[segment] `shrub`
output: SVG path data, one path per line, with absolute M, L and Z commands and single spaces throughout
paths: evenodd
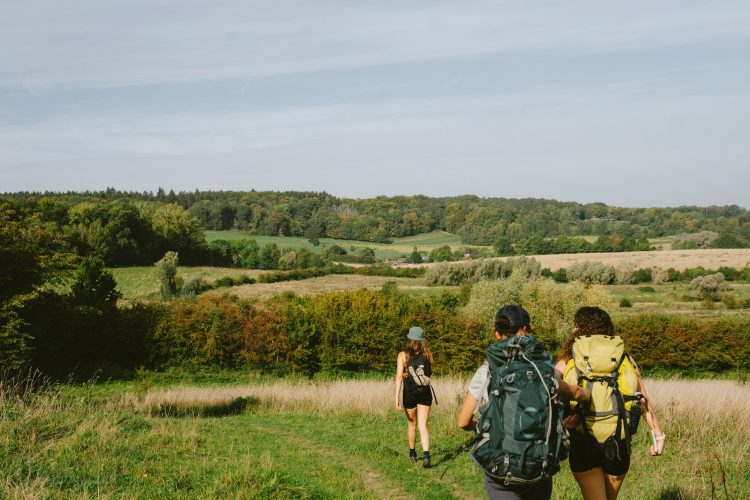
M 750 369 L 750 321 L 746 319 L 701 319 L 662 315 L 639 315 L 615 320 L 617 331 L 625 340 L 627 349 L 642 368 L 663 368 L 673 370 L 719 371 L 730 369 Z
M 177 272 L 177 268 L 179 261 L 177 252 L 170 251 L 165 253 L 164 257 L 154 264 L 155 267 L 160 286 L 160 295 L 164 300 L 168 300 L 175 296 L 177 292 L 177 283 L 176 278 Z
M 629 263 L 625 263 L 615 268 L 616 282 L 620 284 L 631 284 L 635 283 L 635 269 L 633 265 Z
M 494 314 L 501 305 L 511 303 L 520 304 L 528 310 L 532 320 L 532 328 L 550 349 L 555 349 L 573 328 L 572 320 L 575 312 L 581 306 L 590 305 L 608 308 L 609 301 L 606 291 L 600 286 L 585 286 L 581 283 L 562 285 L 555 283 L 552 279 L 526 275 L 517 271 L 508 277 L 495 280 L 483 280 L 473 285 L 468 303 L 463 310 L 467 317 L 480 321 L 484 324 L 487 331 L 491 331 Z
M 717 273 L 706 276 L 699 276 L 690 283 L 697 297 L 706 300 L 715 301 L 720 299 L 722 294 L 728 287 L 725 281 L 724 275 L 720 273 Z
M 642 293 L 647 293 L 651 294 L 656 293 L 656 291 L 653 287 L 649 286 L 645 286 L 641 287 L 638 287 L 638 291 Z
M 599 262 L 589 261 L 583 261 L 572 264 L 567 270 L 567 276 L 570 281 L 580 281 L 586 284 L 600 284 L 604 285 L 615 283 L 616 275 L 615 269 L 611 266 L 607 266 Z
M 632 307 L 632 304 L 630 300 L 625 297 L 620 300 L 619 305 L 622 308 L 628 308 Z
M 653 281 L 653 277 L 654 271 L 652 268 L 640 268 L 634 272 L 634 283 L 638 284 L 639 283 L 649 283 Z
M 516 269 L 528 276 L 538 276 L 541 272 L 541 266 L 534 258 L 521 257 L 502 259 L 479 259 L 466 262 L 450 263 L 439 263 L 429 268 L 425 275 L 425 281 L 429 284 L 435 285 L 452 286 L 476 282 L 483 278 L 494 279 L 507 277 Z

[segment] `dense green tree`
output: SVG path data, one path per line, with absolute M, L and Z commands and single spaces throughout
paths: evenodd
M 116 306 L 117 301 L 122 295 L 117 289 L 117 284 L 111 272 L 105 270 L 103 261 L 97 257 L 85 257 L 80 262 L 71 287 L 72 295 L 76 303 L 82 306 L 94 308 L 103 311 L 112 311 Z
M 279 260 L 281 253 L 278 247 L 275 243 L 266 243 L 261 249 L 259 256 L 259 267 L 262 269 L 274 269 L 278 268 Z

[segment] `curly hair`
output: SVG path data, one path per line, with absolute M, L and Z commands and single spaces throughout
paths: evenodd
M 615 328 L 610 316 L 607 312 L 598 307 L 585 306 L 578 309 L 574 316 L 574 321 L 575 329 L 568 338 L 561 349 L 559 359 L 567 361 L 572 358 L 572 347 L 576 337 L 588 335 L 615 335 Z

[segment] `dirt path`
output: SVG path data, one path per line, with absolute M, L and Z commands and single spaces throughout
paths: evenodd
M 374 498 L 391 499 L 407 499 L 411 498 L 401 487 L 371 468 L 360 458 L 330 447 L 319 441 L 310 439 L 278 427 L 271 428 L 254 424 L 253 429 L 275 436 L 281 436 L 287 442 L 299 449 L 304 449 L 333 462 L 338 463 L 353 475 L 358 476 L 369 492 Z

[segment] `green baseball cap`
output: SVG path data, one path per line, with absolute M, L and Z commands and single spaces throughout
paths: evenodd
M 424 335 L 424 331 L 421 327 L 417 326 L 412 326 L 409 330 L 407 337 L 410 340 L 421 341 L 425 340 Z

